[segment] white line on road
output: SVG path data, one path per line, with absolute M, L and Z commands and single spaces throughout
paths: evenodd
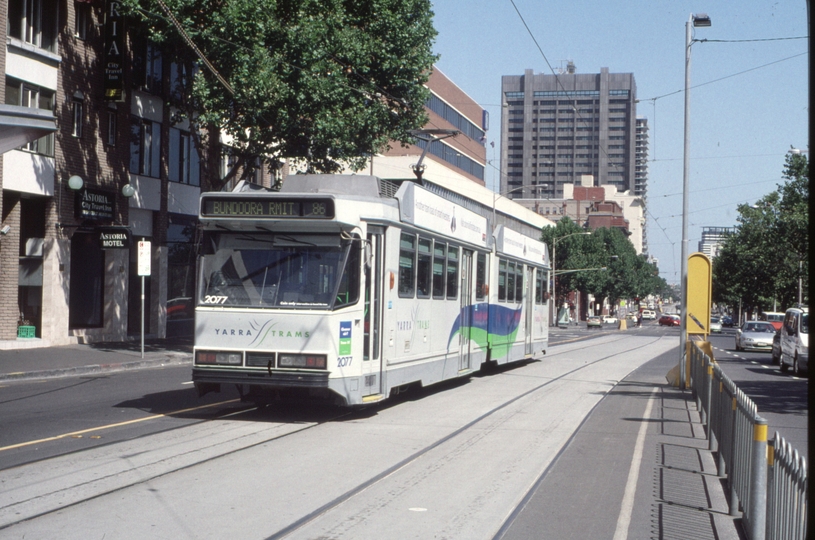
M 636 491 L 636 487 L 638 479 L 643 453 L 645 437 L 651 414 L 652 407 L 654 402 L 654 395 L 659 388 L 654 387 L 647 404 L 639 431 L 629 472 L 628 478 L 613 540 L 627 540 Z

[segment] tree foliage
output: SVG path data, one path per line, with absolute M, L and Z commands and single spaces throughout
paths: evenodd
M 179 78 L 173 91 L 178 120 L 190 120 L 201 153 L 218 146 L 213 137 L 227 136 L 237 165 L 250 166 L 260 160 L 273 166 L 282 158 L 302 158 L 311 172 L 338 172 L 345 164 L 358 169 L 367 155 L 384 149 L 390 141 L 413 142 L 408 132 L 425 124 L 424 104 L 429 94 L 424 85 L 436 59 L 431 50 L 435 35 L 430 0 L 164 0 L 122 0 L 153 41 L 161 47 L 165 58 L 184 66 L 196 66 L 190 78 Z M 231 89 L 232 93 L 203 63 L 179 31 L 180 27 Z M 218 189 L 219 179 L 212 160 L 205 159 L 211 169 L 204 171 L 211 188 Z M 174 25 L 164 5 L 179 23 Z
M 668 290 L 667 284 L 659 275 L 658 268 L 643 255 L 637 255 L 634 246 L 620 229 L 599 228 L 589 234 L 569 218 L 564 218 L 554 227 L 542 229 L 542 241 L 546 242 L 555 259 L 556 293 L 558 298 L 564 298 L 569 291 L 575 290 L 592 294 L 599 299 L 608 298 L 611 304 L 616 304 L 618 300 L 664 293 Z M 592 269 L 578 272 L 565 272 L 578 269 Z
M 740 302 L 748 309 L 772 310 L 775 304 L 783 309 L 797 303 L 799 281 L 801 277 L 804 304 L 808 297 L 808 206 L 809 202 L 808 161 L 806 155 L 789 153 L 786 158 L 783 174 L 785 182 L 778 185 L 777 190 L 764 196 L 753 205 L 741 204 L 737 209 L 739 214 L 734 234 L 726 239 L 713 261 L 713 301 L 736 307 Z

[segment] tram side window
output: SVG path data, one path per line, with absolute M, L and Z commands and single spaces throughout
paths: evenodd
M 398 291 L 400 297 L 414 297 L 415 274 L 416 237 L 402 232 L 400 242 L 399 269 L 399 282 Z
M 420 298 L 429 298 L 431 294 L 431 270 L 432 272 L 431 239 L 419 238 L 418 249 L 417 276 L 417 296 Z
M 459 247 L 449 246 L 448 250 L 447 267 L 447 299 L 457 299 L 459 268 Z
M 506 297 L 507 267 L 508 264 L 506 260 L 500 259 L 499 262 L 498 290 L 498 301 L 506 301 Z
M 515 302 L 515 283 L 516 279 L 515 270 L 516 262 L 508 262 L 507 273 L 507 296 L 506 300 L 509 302 Z
M 516 263 L 516 281 L 515 279 L 516 291 L 515 296 L 516 302 L 521 302 L 523 298 L 523 286 L 524 278 L 523 269 L 524 265 L 521 263 Z
M 544 272 L 541 268 L 536 268 L 535 273 L 535 304 L 543 304 L 543 294 Z
M 438 299 L 443 299 L 445 296 L 445 270 L 446 248 L 446 244 L 437 241 L 434 246 L 433 265 L 432 271 L 433 275 L 432 290 L 432 297 Z
M 485 295 L 486 273 L 486 254 L 482 253 L 478 253 L 476 263 L 476 300 L 484 300 Z

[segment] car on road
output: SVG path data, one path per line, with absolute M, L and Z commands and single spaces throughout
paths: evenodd
M 658 323 L 661 326 L 681 326 L 681 320 L 679 316 L 674 314 L 664 314 L 659 318 Z
M 728 315 L 724 315 L 721 320 L 723 328 L 724 327 L 732 328 L 734 324 L 732 317 Z
M 602 322 L 605 324 L 617 324 L 619 320 L 615 317 L 610 315 L 606 315 L 602 317 Z
M 780 334 L 780 342 L 781 350 L 780 367 L 781 371 L 786 371 L 791 366 L 796 375 L 808 370 L 808 308 L 791 308 L 786 311 Z
M 764 321 L 746 321 L 737 332 L 735 338 L 735 345 L 736 351 L 748 350 L 761 351 L 771 351 L 773 337 L 776 331 L 771 323 Z
M 591 315 L 586 318 L 586 322 L 587 328 L 598 328 L 598 329 L 602 328 L 602 319 L 598 316 Z
M 718 316 L 710 316 L 710 333 L 722 333 L 722 327 L 721 318 Z
M 643 320 L 656 320 L 656 314 L 653 310 L 649 310 L 647 309 L 642 311 L 642 316 Z

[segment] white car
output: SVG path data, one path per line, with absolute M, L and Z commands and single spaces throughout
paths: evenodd
M 642 319 L 645 320 L 656 320 L 656 314 L 654 311 L 645 309 L 647 310 L 642 310 Z
M 722 327 L 721 318 L 718 316 L 710 316 L 710 333 L 722 333 Z
M 615 317 L 610 315 L 606 315 L 602 317 L 602 322 L 608 324 L 617 324 L 619 320 Z

